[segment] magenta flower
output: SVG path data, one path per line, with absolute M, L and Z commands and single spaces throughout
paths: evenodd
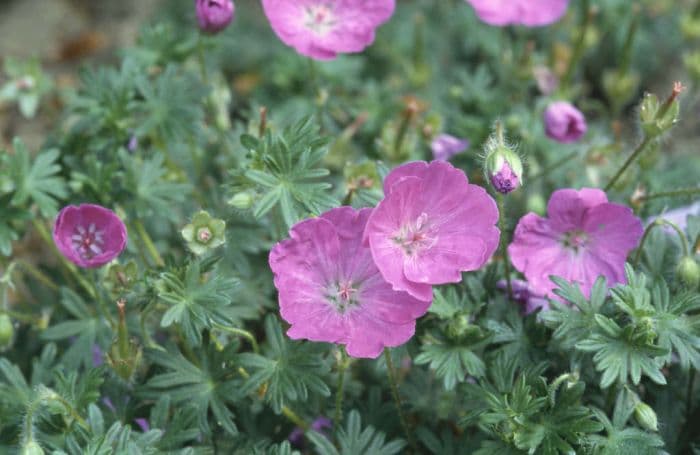
M 234 17 L 235 9 L 234 3 L 230 0 L 195 0 L 196 14 L 200 30 L 206 33 L 214 34 L 220 32 L 228 26 Z
M 557 190 L 552 194 L 547 207 L 548 219 L 529 212 L 520 220 L 516 228 L 513 241 L 507 250 L 516 269 L 523 273 L 533 290 L 540 295 L 554 297 L 552 290 L 556 287 L 549 277 L 554 275 L 579 284 L 583 293 L 588 296 L 597 277 L 603 274 L 609 285 L 625 282 L 624 266 L 628 253 L 637 246 L 643 231 L 641 222 L 628 207 L 608 202 L 605 193 L 598 189 L 583 188 L 579 191 L 568 189 Z
M 569 0 L 466 0 L 474 9 L 479 19 L 488 24 L 496 26 L 515 25 L 523 25 L 531 27 L 548 25 L 557 21 L 565 14 L 568 6 Z
M 290 338 L 344 344 L 350 356 L 376 358 L 387 347 L 400 346 L 414 335 L 415 320 L 426 312 L 431 302 L 416 299 L 404 292 L 397 292 L 386 282 L 373 262 L 370 250 L 362 244 L 362 237 L 371 209 L 356 210 L 350 207 L 340 207 L 329 211 L 318 217 L 297 223 L 290 231 L 290 238 L 275 245 L 270 254 L 269 260 L 274 276 L 274 284 L 278 290 L 281 316 L 292 325 L 287 333 Z
M 550 104 L 544 112 L 543 117 L 547 136 L 556 141 L 562 143 L 570 143 L 578 141 L 587 131 L 587 126 L 584 115 L 578 109 L 568 102 L 558 101 Z
M 82 204 L 78 206 L 68 205 L 59 212 L 54 226 L 53 235 L 54 242 L 59 250 L 66 258 L 80 267 L 89 268 L 99 267 L 109 262 L 119 255 L 126 246 L 127 238 L 127 233 L 125 225 L 117 215 L 109 209 L 93 204 Z
M 508 162 L 504 161 L 501 166 L 500 170 L 492 174 L 490 177 L 491 182 L 495 190 L 502 194 L 507 194 L 518 188 L 520 185 L 520 179 L 518 176 L 513 170 Z
M 298 53 L 319 60 L 327 60 L 334 59 L 338 53 L 352 53 L 361 52 L 374 41 L 376 28 L 385 22 L 392 16 L 396 0 L 263 0 L 262 4 L 266 15 L 274 31 L 285 44 L 295 48 Z
M 431 143 L 431 149 L 435 160 L 446 161 L 455 155 L 463 152 L 468 149 L 470 142 L 466 139 L 462 139 L 446 134 L 440 134 L 433 139 Z
M 428 300 L 432 298 L 432 285 L 457 282 L 461 281 L 461 272 L 479 269 L 491 256 L 499 243 L 499 231 L 495 226 L 499 215 L 495 202 L 482 187 L 469 184 L 464 172 L 443 161 L 424 162 L 418 161 L 399 166 L 387 175 L 384 184 L 385 197 L 374 210 L 367 224 L 365 240 L 369 243 L 374 261 L 384 277 L 397 291 L 405 291 L 419 299 Z

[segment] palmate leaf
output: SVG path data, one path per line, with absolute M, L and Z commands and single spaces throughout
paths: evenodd
M 160 279 L 157 285 L 159 299 L 171 306 L 161 318 L 161 327 L 168 327 L 175 323 L 181 328 L 188 342 L 194 346 L 199 346 L 202 341 L 202 330 L 212 328 L 212 324 L 231 324 L 230 319 L 227 314 L 227 310 L 232 304 L 231 296 L 238 283 L 235 279 L 223 276 L 215 271 L 207 280 L 203 280 L 200 263 L 196 261 L 187 266 L 182 277 L 172 272 L 165 272 L 160 275 Z
M 289 227 L 309 213 L 319 214 L 331 207 L 339 205 L 339 201 L 328 194 L 332 185 L 318 180 L 329 175 L 329 170 L 317 167 L 327 152 L 325 146 L 329 140 L 318 136 L 318 127 L 313 124 L 308 116 L 292 126 L 285 129 L 281 134 L 273 137 L 269 132 L 261 141 L 247 135 L 242 136 L 241 141 L 246 148 L 254 150 L 258 157 L 258 161 L 252 168 L 245 172 L 245 177 L 251 184 L 256 185 L 261 196 L 253 208 L 253 213 L 256 218 L 261 218 L 274 208 L 278 208 L 287 227 Z
M 206 433 L 210 432 L 208 413 L 210 410 L 218 423 L 231 435 L 237 434 L 237 429 L 233 419 L 234 415 L 227 404 L 232 403 L 241 396 L 241 382 L 238 376 L 232 376 L 230 360 L 237 345 L 233 343 L 222 351 L 212 348 L 196 350 L 196 357 L 200 362 L 199 366 L 192 363 L 179 352 L 163 351 L 154 349 L 146 351 L 147 358 L 157 365 L 164 368 L 166 372 L 154 375 L 146 385 L 148 390 L 143 394 L 148 398 L 157 398 L 166 393 L 175 405 L 182 406 L 192 406 L 196 409 L 200 429 Z
M 415 359 L 416 365 L 429 364 L 431 369 L 433 369 L 438 378 L 442 378 L 445 389 L 450 390 L 463 381 L 469 375 L 476 377 L 480 377 L 484 375 L 485 369 L 484 363 L 478 355 L 473 352 L 474 347 L 450 344 L 427 344 L 422 346 L 422 351 Z
M 62 168 L 57 162 L 60 152 L 56 149 L 52 149 L 38 153 L 34 158 L 19 138 L 13 141 L 14 154 L 2 152 L 0 163 L 12 181 L 12 197 L 10 202 L 14 207 L 27 208 L 27 203 L 34 203 L 44 217 L 51 217 L 56 213 L 58 205 L 57 199 L 64 199 L 67 195 L 67 187 L 64 179 L 58 175 Z
M 663 441 L 659 435 L 630 427 L 624 427 L 625 423 L 623 422 L 616 424 L 611 422 L 603 411 L 594 408 L 592 411 L 597 419 L 601 422 L 608 436 L 596 435 L 589 435 L 587 438 L 588 444 L 594 455 L 658 455 L 667 453 L 660 450 L 664 445 Z
M 237 358 L 241 365 L 250 370 L 251 375 L 246 382 L 242 392 L 249 393 L 265 386 L 265 400 L 269 402 L 276 412 L 280 413 L 282 408 L 287 402 L 308 399 L 309 392 L 326 396 L 330 396 L 330 391 L 323 378 L 329 373 L 329 367 L 320 356 L 326 349 L 318 343 L 293 342 L 286 339 L 279 322 L 274 316 L 270 315 L 265 319 L 265 332 L 270 351 L 265 356 L 249 353 L 240 354 Z
M 308 432 L 307 435 L 314 445 L 319 455 L 355 455 L 359 454 L 368 455 L 392 455 L 400 453 L 405 446 L 404 440 L 394 440 L 386 443 L 384 434 L 375 430 L 372 426 L 362 428 L 360 413 L 353 409 L 347 416 L 345 428 L 339 429 L 337 437 L 340 451 L 323 435 L 314 431 Z

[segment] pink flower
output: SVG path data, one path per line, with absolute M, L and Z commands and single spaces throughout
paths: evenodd
M 523 273 L 533 290 L 540 295 L 555 297 L 552 291 L 556 286 L 549 277 L 554 275 L 579 284 L 583 293 L 588 296 L 597 277 L 603 274 L 609 285 L 625 282 L 624 266 L 628 253 L 637 246 L 643 231 L 641 222 L 628 207 L 608 202 L 605 193 L 598 189 L 583 188 L 579 191 L 568 189 L 557 190 L 552 194 L 547 207 L 548 219 L 529 212 L 520 220 L 516 228 L 513 241 L 507 250 L 516 269 Z
M 235 9 L 234 3 L 230 0 L 195 0 L 196 15 L 200 29 L 204 32 L 212 34 L 220 32 L 227 27 L 234 17 Z
M 433 139 L 431 143 L 431 149 L 435 160 L 447 161 L 448 160 L 455 155 L 463 152 L 468 149 L 470 142 L 466 139 L 462 139 L 446 134 L 440 134 Z
M 490 176 L 491 183 L 496 191 L 502 194 L 507 194 L 517 189 L 520 185 L 520 180 L 517 174 L 513 170 L 508 162 L 504 161 L 500 169 Z
M 477 15 L 482 21 L 494 26 L 517 25 L 523 25 L 532 27 L 548 25 L 557 21 L 565 14 L 568 6 L 569 0 L 466 0 L 474 9 Z
M 352 53 L 361 52 L 374 41 L 376 28 L 388 20 L 394 12 L 395 0 L 262 0 L 264 11 L 274 31 L 285 44 L 295 48 L 298 53 L 319 60 L 327 60 L 334 59 L 338 53 Z
M 498 218 L 498 211 L 495 202 L 482 187 L 469 184 L 464 172 L 443 161 L 424 162 L 418 161 L 399 166 L 388 174 L 384 183 L 385 197 L 374 210 L 367 224 L 365 240 L 369 243 L 374 260 L 385 279 L 398 291 L 405 291 L 419 299 L 428 300 L 432 298 L 432 285 L 457 282 L 461 281 L 461 272 L 479 269 L 491 256 L 499 243 L 499 230 L 494 226 Z
M 543 115 L 545 127 L 545 131 L 548 137 L 561 143 L 570 143 L 578 141 L 587 131 L 587 126 L 584 115 L 570 103 L 562 101 L 550 103 Z
M 415 320 L 426 312 L 431 302 L 418 300 L 403 292 L 397 292 L 386 282 L 373 262 L 370 250 L 362 244 L 362 237 L 371 209 L 356 210 L 350 207 L 340 207 L 329 211 L 318 217 L 297 223 L 290 231 L 290 238 L 275 245 L 270 254 L 269 260 L 279 297 L 281 316 L 292 325 L 286 334 L 294 339 L 306 339 L 347 345 L 348 355 L 355 357 L 377 358 L 386 347 L 400 346 L 411 338 L 415 330 Z
M 126 246 L 127 238 L 127 233 L 125 225 L 115 213 L 101 206 L 92 204 L 82 204 L 78 206 L 68 205 L 59 212 L 54 226 L 53 235 L 54 242 L 59 250 L 66 258 L 80 267 L 89 268 L 99 267 L 109 262 L 119 255 Z

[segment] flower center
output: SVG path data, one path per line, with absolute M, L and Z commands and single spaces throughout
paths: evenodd
M 400 230 L 394 234 L 392 238 L 395 243 L 401 247 L 407 256 L 413 256 L 419 252 L 429 249 L 437 242 L 437 237 L 429 222 L 427 213 L 422 213 L 417 219 L 402 226 Z
M 328 288 L 326 297 L 339 313 L 343 314 L 352 307 L 359 305 L 357 297 L 358 290 L 352 282 L 348 281 L 339 281 L 331 284 Z
M 311 6 L 307 6 L 304 10 L 304 26 L 320 35 L 326 34 L 336 22 L 333 12 L 333 7 L 331 3 L 324 3 Z
M 202 243 L 208 243 L 212 236 L 211 230 L 207 227 L 203 227 L 198 230 L 197 235 L 197 239 Z
M 87 229 L 83 226 L 78 226 L 71 237 L 73 247 L 83 259 L 88 260 L 103 253 L 104 238 L 103 237 L 104 232 L 97 229 L 94 223 L 90 223 Z
M 588 234 L 582 231 L 575 230 L 565 233 L 562 237 L 561 242 L 565 248 L 571 249 L 577 252 L 581 249 L 585 248 L 588 243 Z

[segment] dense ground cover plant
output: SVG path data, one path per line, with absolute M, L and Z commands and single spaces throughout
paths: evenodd
M 169 1 L 112 65 L 84 66 L 75 85 L 54 84 L 38 62 L 7 59 L 0 100 L 11 115 L 44 116 L 54 125 L 37 151 L 15 137 L 0 153 L 0 453 L 32 454 L 180 453 L 185 454 L 615 454 L 700 453 L 700 363 L 700 229 L 697 151 L 700 5 L 692 1 L 562 0 L 540 1 L 241 0 Z

